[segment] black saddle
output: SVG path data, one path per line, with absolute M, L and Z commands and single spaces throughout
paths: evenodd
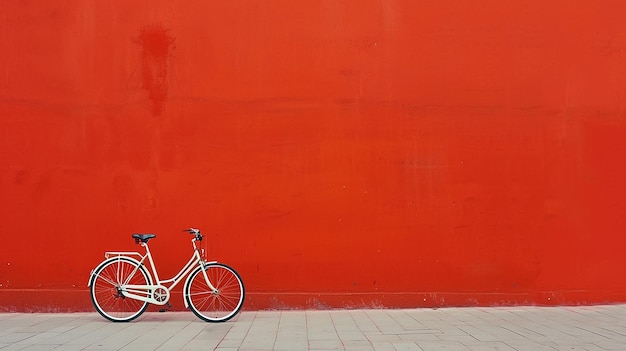
M 132 234 L 132 238 L 134 238 L 136 243 L 140 243 L 138 242 L 140 241 L 144 243 L 147 243 L 149 239 L 154 238 L 157 236 L 154 234 L 142 234 L 134 233 L 136 234 Z

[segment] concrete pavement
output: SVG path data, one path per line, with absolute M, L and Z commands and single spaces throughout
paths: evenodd
M 216 350 L 224 351 L 245 350 L 337 350 L 360 351 L 380 350 L 391 351 L 416 350 L 502 350 L 506 351 L 577 350 L 595 351 L 626 350 L 626 305 L 605 305 L 574 307 L 517 307 L 380 310 L 282 311 L 244 311 L 229 322 L 218 324 L 205 323 L 189 312 L 146 313 L 131 323 L 114 323 L 106 321 L 96 313 L 58 313 L 32 314 L 10 313 L 0 314 L 0 351 L 21 350 Z

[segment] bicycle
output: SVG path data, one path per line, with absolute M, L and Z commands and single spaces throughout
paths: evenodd
M 172 279 L 160 280 L 148 244 L 149 240 L 155 238 L 156 234 L 132 234 L 134 241 L 145 249 L 145 254 L 134 252 L 105 252 L 105 260 L 92 270 L 89 281 L 90 292 L 93 305 L 99 314 L 112 322 L 128 322 L 140 316 L 147 308 L 150 303 L 157 305 L 171 307 L 169 300 L 172 289 L 186 277 L 183 288 L 183 299 L 186 308 L 190 308 L 198 318 L 208 322 L 224 322 L 235 316 L 241 309 L 244 301 L 245 291 L 241 277 L 234 269 L 216 261 L 206 261 L 204 249 L 199 246 L 204 237 L 197 228 L 182 230 L 195 236 L 191 240 L 194 251 L 192 257 Z M 145 267 L 150 265 L 150 271 Z

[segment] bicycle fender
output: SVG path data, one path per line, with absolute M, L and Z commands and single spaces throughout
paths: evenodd
M 91 286 L 95 278 L 95 272 L 97 272 L 101 267 L 110 262 L 113 261 L 121 259 L 129 260 L 138 265 L 142 265 L 139 261 L 131 257 L 125 256 L 116 256 L 104 260 L 94 269 L 90 272 L 89 282 L 88 283 L 88 287 L 92 287 Z M 147 274 L 151 284 L 152 278 L 150 274 L 150 273 L 147 269 L 146 272 Z

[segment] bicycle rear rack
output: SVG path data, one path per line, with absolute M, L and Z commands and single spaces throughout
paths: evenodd
M 137 252 L 105 252 L 104 256 L 107 259 L 114 257 L 136 256 L 137 257 L 141 259 L 145 257 L 144 256 Z

